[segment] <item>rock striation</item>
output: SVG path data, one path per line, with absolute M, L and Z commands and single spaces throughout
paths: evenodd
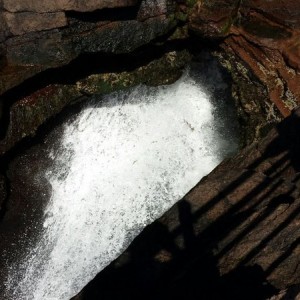
M 271 120 L 272 115 L 286 117 L 300 102 L 300 89 L 298 84 L 300 77 L 300 50 L 299 46 L 300 30 L 300 4 L 296 1 L 257 1 L 252 0 L 238 1 L 214 0 L 216 1 L 205 0 L 197 2 L 190 16 L 190 28 L 200 36 L 220 43 L 224 65 L 234 73 L 235 87 L 235 92 L 246 113 L 256 116 L 259 111 L 265 111 L 265 115 Z M 256 94 L 265 94 L 258 102 L 250 96 L 252 90 Z

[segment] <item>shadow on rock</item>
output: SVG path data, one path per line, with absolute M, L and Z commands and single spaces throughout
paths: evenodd
M 266 299 L 272 297 L 279 290 L 300 282 L 299 272 L 300 230 L 300 200 L 299 196 L 300 168 L 300 109 L 269 132 L 264 139 L 247 147 L 234 157 L 222 163 L 161 218 L 145 229 L 122 255 L 99 274 L 73 299 L 215 299 Z

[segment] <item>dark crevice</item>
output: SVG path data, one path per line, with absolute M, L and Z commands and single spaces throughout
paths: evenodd
M 231 25 L 235 22 L 239 15 L 240 10 L 241 6 L 242 0 L 237 0 L 236 7 L 233 9 L 231 17 Z
M 137 17 L 141 2 L 138 5 L 130 7 L 112 8 L 106 8 L 97 10 L 90 12 L 67 11 L 65 12 L 67 19 L 71 20 L 79 20 L 79 21 L 92 23 L 104 21 L 120 21 L 135 20 Z

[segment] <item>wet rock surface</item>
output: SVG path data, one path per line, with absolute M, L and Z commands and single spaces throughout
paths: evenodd
M 43 226 L 41 226 L 41 219 L 52 192 L 51 186 L 45 176 L 45 170 L 53 164 L 49 157 L 48 152 L 43 145 L 46 142 L 41 140 L 34 145 L 31 145 L 30 150 L 19 149 L 20 152 L 12 158 L 7 167 L 6 177 L 7 197 L 1 208 L 0 237 L 1 241 L 0 250 L 1 254 L 0 269 L 0 275 L 1 279 L 0 286 L 0 294 L 3 299 L 8 299 L 6 296 L 7 282 L 5 281 L 9 276 L 10 272 L 14 272 L 14 265 L 16 261 L 22 261 L 34 246 L 40 235 L 43 231 Z M 56 138 L 52 143 L 58 143 L 59 139 Z M 1 191 L 1 180 L 0 182 L 0 193 Z
M 300 231 L 299 223 L 300 209 L 299 178 L 300 162 L 298 155 L 300 148 L 299 132 L 300 128 L 300 110 L 297 110 L 293 115 L 278 125 L 262 141 L 250 145 L 233 158 L 225 161 L 206 177 L 177 204 L 153 224 L 147 227 L 122 256 L 103 271 L 74 299 L 98 299 L 99 295 L 104 299 L 120 299 L 126 297 L 133 299 L 163 299 L 167 297 L 193 299 L 266 299 L 289 286 L 300 283 L 299 271 Z

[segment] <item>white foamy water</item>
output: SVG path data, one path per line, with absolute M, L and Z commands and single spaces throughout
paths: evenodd
M 49 155 L 53 161 L 53 168 L 47 170 L 46 176 L 52 187 L 52 196 L 44 214 L 43 223 L 44 229 L 35 248 L 31 249 L 25 260 L 13 267 L 7 282 L 7 290 L 12 300 L 53 300 L 68 299 L 76 294 L 102 269 L 122 253 L 136 235 L 147 225 L 160 216 L 177 201 L 181 199 L 201 178 L 213 169 L 233 146 L 227 136 L 220 132 L 209 95 L 203 92 L 203 87 L 187 74 L 173 85 L 154 88 L 139 86 L 129 91 L 110 94 L 94 104 L 87 106 L 76 118 L 65 125 L 60 149 L 52 149 Z

